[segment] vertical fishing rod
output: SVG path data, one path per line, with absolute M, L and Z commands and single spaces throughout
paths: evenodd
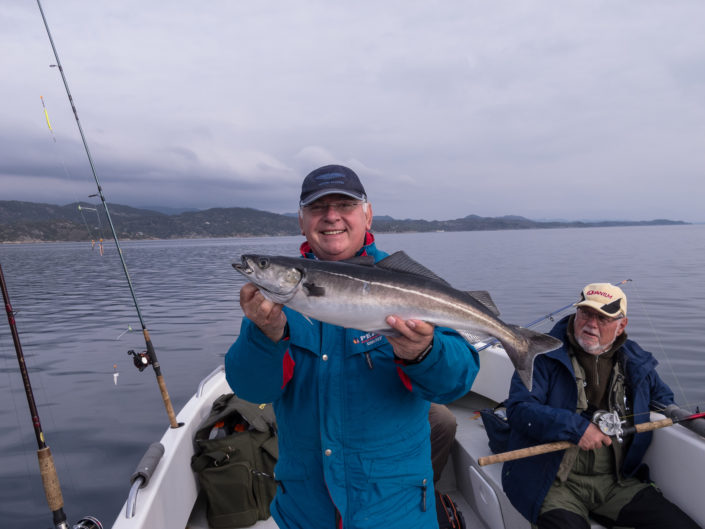
M 177 423 L 173 407 L 162 375 L 160 366 L 139 306 L 126 263 L 123 256 L 122 251 L 95 168 L 70 90 L 42 7 L 40 0 L 36 0 L 38 5 L 42 18 L 65 89 L 70 104 L 72 109 L 95 182 L 113 237 L 133 301 L 142 329 L 147 350 L 145 356 L 135 355 L 135 364 L 142 370 L 145 366 L 139 366 L 139 360 L 152 365 L 154 370 L 169 419 L 172 428 L 178 428 L 180 424 Z
M 35 400 L 28 373 L 10 299 L 1 265 L 0 266 L 0 284 L 8 320 L 23 381 L 38 447 L 37 454 L 40 472 L 46 499 L 53 516 L 53 522 L 56 529 L 68 529 L 67 518 L 63 510 L 63 497 L 53 457 L 44 437 Z M 102 528 L 100 522 L 90 516 L 79 521 L 75 528 Z

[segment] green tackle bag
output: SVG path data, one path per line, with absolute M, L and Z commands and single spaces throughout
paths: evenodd
M 275 417 L 271 404 L 254 404 L 243 400 L 231 393 L 222 395 L 214 401 L 210 414 L 200 425 L 195 435 L 194 442 L 195 447 L 191 465 L 207 498 L 207 519 L 211 529 L 225 529 L 247 527 L 270 517 L 269 506 L 275 495 L 277 487 L 274 478 L 274 467 L 278 458 L 278 449 Z

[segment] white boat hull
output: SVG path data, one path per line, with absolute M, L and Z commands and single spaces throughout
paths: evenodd
M 490 348 L 481 352 L 481 374 L 470 393 L 449 406 L 457 418 L 458 428 L 451 457 L 439 484 L 439 489 L 455 498 L 470 527 L 484 527 L 488 529 L 529 529 L 530 525 L 511 505 L 501 489 L 501 464 L 480 467 L 477 462 L 479 457 L 491 455 L 483 425 L 476 411 L 494 405 L 506 397 L 513 367 L 503 351 L 497 348 Z M 204 503 L 199 500 L 198 484 L 189 462 L 193 453 L 193 437 L 198 426 L 210 411 L 212 403 L 218 396 L 231 391 L 221 368 L 212 373 L 178 415 L 177 419 L 184 426 L 167 430 L 161 440 L 166 452 L 147 485 L 138 492 L 133 516 L 126 517 L 129 506 L 127 501 L 113 525 L 113 529 L 139 529 L 172 528 L 207 529 Z M 705 488 L 705 439 L 681 426 L 677 425 L 654 431 L 653 441 L 646 455 L 652 477 L 667 498 L 676 503 L 698 523 L 705 528 L 705 504 L 702 500 L 702 492 Z M 272 518 L 255 524 L 256 529 L 277 528 Z M 652 421 L 663 417 L 658 414 L 652 414 Z M 592 528 L 600 528 L 599 524 L 593 522 Z

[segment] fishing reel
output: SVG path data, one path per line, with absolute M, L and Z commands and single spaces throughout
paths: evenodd
M 621 419 L 617 411 L 609 412 L 605 410 L 598 410 L 593 415 L 592 422 L 597 425 L 601 432 L 606 435 L 611 437 L 615 437 L 619 443 L 623 443 L 624 428 L 621 426 L 627 422 L 627 421 Z
M 151 364 L 151 359 L 146 350 L 138 353 L 133 350 L 130 350 L 126 353 L 133 356 L 133 362 L 135 366 L 141 372 L 149 365 Z
M 103 529 L 103 526 L 100 521 L 95 518 L 91 516 L 87 516 L 81 519 L 76 524 L 72 526 L 72 529 Z

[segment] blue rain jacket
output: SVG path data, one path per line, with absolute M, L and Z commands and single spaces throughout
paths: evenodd
M 534 368 L 532 392 L 528 392 L 516 373 L 512 379 L 507 407 L 507 414 L 511 429 L 508 451 L 555 441 L 569 441 L 577 445 L 590 422 L 576 412 L 578 396 L 575 375 L 566 345 L 558 349 L 536 357 Z M 505 493 L 517 510 L 531 522 L 535 523 L 546 495 L 556 476 L 565 450 L 507 462 L 503 465 L 502 482 Z M 655 401 L 667 405 L 673 403 L 673 393 L 656 372 L 657 361 L 650 353 L 644 350 L 635 342 L 628 339 L 621 348 L 625 356 L 626 385 L 632 396 L 632 408 L 636 425 L 649 420 L 649 403 Z M 633 476 L 642 465 L 642 460 L 652 438 L 652 432 L 636 434 L 624 457 L 621 472 L 625 477 Z M 549 334 L 566 342 L 566 330 L 570 316 L 566 316 L 553 327 Z
M 421 363 L 405 366 L 395 360 L 391 344 L 382 336 L 306 319 L 300 314 L 285 307 L 289 338 L 273 344 L 248 318 L 243 320 L 240 336 L 227 352 L 225 360 L 227 380 L 235 393 L 251 402 L 273 402 L 279 429 L 279 459 L 274 472 L 280 487 L 271 506 L 273 516 L 281 529 L 337 529 L 340 520 L 344 529 L 427 529 L 437 527 L 430 450 L 429 401 L 447 403 L 465 394 L 470 388 L 479 368 L 478 354 L 453 330 L 436 327 L 432 351 Z M 379 260 L 387 255 L 375 248 L 371 234 L 363 251 Z

